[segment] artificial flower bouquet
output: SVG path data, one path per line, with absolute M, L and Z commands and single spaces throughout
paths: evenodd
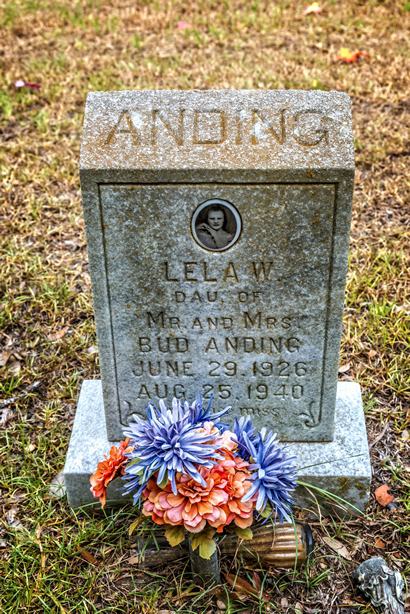
M 265 430 L 256 431 L 249 416 L 236 418 L 231 431 L 221 420 L 230 408 L 212 414 L 212 400 L 205 406 L 199 397 L 193 404 L 173 399 L 170 410 L 161 399 L 158 408 L 151 403 L 147 407 L 146 420 L 136 416 L 125 431 L 125 440 L 112 447 L 108 457 L 99 463 L 96 471 L 90 478 L 92 494 L 105 506 L 107 485 L 117 476 L 122 476 L 124 481 L 124 494 L 132 493 L 134 504 L 142 506 L 142 513 L 158 525 L 165 525 L 165 535 L 171 546 L 179 545 L 189 533 L 193 549 L 199 548 L 200 556 L 209 560 L 216 548 L 214 534 L 220 534 L 232 526 L 241 538 L 248 539 L 252 537 L 251 527 L 256 519 L 272 517 L 276 521 L 291 520 L 292 492 L 296 485 L 296 473 L 295 458 L 287 455 L 273 433 Z

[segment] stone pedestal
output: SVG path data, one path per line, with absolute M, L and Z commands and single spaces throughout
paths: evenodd
M 353 382 L 339 382 L 337 388 L 334 440 L 330 442 L 310 442 L 286 443 L 286 447 L 297 456 L 299 469 L 298 476 L 300 480 L 317 488 L 329 491 L 362 511 L 368 500 L 371 480 L 371 468 L 360 388 L 358 384 Z M 69 503 L 73 508 L 96 503 L 90 491 L 89 478 L 91 473 L 95 471 L 97 464 L 104 456 L 115 442 L 108 441 L 106 431 L 101 382 L 97 380 L 85 380 L 81 388 L 75 420 L 64 469 L 64 476 Z M 329 510 L 326 502 L 317 490 L 311 489 L 312 496 L 308 493 L 306 488 L 299 488 L 295 497 L 297 505 L 315 510 L 314 496 L 325 510 Z M 108 488 L 107 505 L 123 504 L 127 499 L 121 495 L 122 480 L 117 479 Z

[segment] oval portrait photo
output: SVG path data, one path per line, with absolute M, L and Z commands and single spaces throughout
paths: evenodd
M 193 215 L 191 223 L 191 231 L 197 243 L 202 247 L 211 251 L 223 251 L 233 246 L 240 236 L 242 225 L 240 215 L 236 208 L 230 203 L 224 200 L 215 198 L 206 201 L 198 206 Z

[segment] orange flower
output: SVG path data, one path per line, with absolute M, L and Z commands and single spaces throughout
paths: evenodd
M 185 529 L 193 533 L 197 533 L 203 530 L 207 523 L 221 533 L 225 527 L 233 522 L 241 528 L 249 527 L 253 521 L 253 512 L 254 504 L 253 500 L 242 503 L 241 499 L 251 486 L 249 464 L 228 450 L 223 449 L 224 458 L 216 463 L 210 470 L 202 466 L 199 470 L 206 483 L 205 487 L 186 475 L 177 474 L 177 495 L 173 494 L 169 482 L 163 489 L 158 486 L 154 478 L 149 481 L 143 493 L 144 502 L 143 507 L 143 514 L 150 517 L 157 525 L 183 525 Z
M 125 454 L 132 449 L 128 446 L 129 440 L 128 438 L 120 442 L 119 446 L 112 446 L 108 457 L 98 463 L 96 471 L 90 476 L 91 491 L 93 495 L 99 499 L 103 508 L 106 503 L 106 493 L 108 484 L 116 477 L 124 474 L 124 466 L 128 459 Z

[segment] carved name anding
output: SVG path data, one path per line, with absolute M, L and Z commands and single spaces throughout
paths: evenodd
M 282 145 L 291 139 L 301 146 L 314 147 L 322 143 L 328 144 L 330 118 L 321 111 L 314 109 L 306 109 L 292 113 L 287 107 L 280 110 L 262 109 L 242 110 L 235 112 L 217 109 L 203 110 L 182 108 L 175 111 L 160 109 L 126 109 L 121 112 L 117 120 L 109 130 L 105 144 L 110 145 L 125 139 L 134 146 L 147 146 L 156 147 L 159 143 L 163 144 L 167 143 L 181 147 L 187 145 L 216 146 L 226 142 L 232 145 L 253 145 L 274 143 Z

